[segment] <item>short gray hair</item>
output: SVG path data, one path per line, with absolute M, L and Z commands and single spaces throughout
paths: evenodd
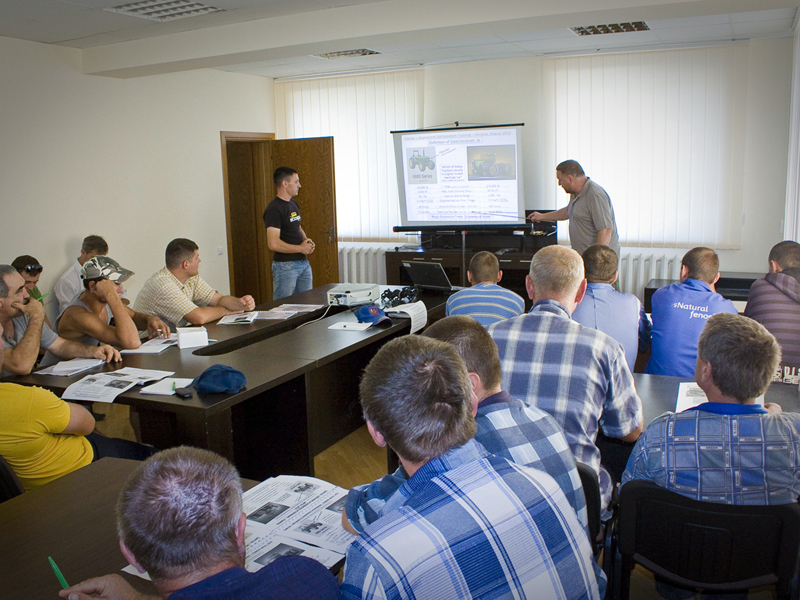
M 698 341 L 698 355 L 700 359 L 711 364 L 713 384 L 726 396 L 731 397 L 743 402 L 759 396 L 766 391 L 778 367 L 781 357 L 781 348 L 773 335 L 761 324 L 747 317 L 726 313 L 718 313 L 707 320 Z
M 581 256 L 574 250 L 563 246 L 551 245 L 537 251 L 531 262 L 529 275 L 536 289 L 544 293 L 548 293 L 559 297 L 574 296 L 584 278 L 584 265 Z
M 191 572 L 208 568 L 225 562 L 242 566 L 236 535 L 237 524 L 242 511 L 242 491 L 239 476 L 234 466 L 224 458 L 210 451 L 183 446 L 162 451 L 145 460 L 128 479 L 120 495 L 117 506 L 117 527 L 120 538 L 153 579 L 174 579 Z
M 18 274 L 17 270 L 10 265 L 4 264 L 0 264 L 0 298 L 7 298 L 9 294 L 9 288 L 5 280 L 7 275 L 14 274 Z

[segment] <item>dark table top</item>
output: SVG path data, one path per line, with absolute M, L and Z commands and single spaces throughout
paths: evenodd
M 7 600 L 43 598 L 58 598 L 57 593 L 61 588 L 46 558 L 52 556 L 69 584 L 73 585 L 91 577 L 120 572 L 128 563 L 119 550 L 114 511 L 119 493 L 127 478 L 140 463 L 124 459 L 105 458 L 40 487 L 0 504 L 0 591 L 0 596 Z M 143 593 L 155 593 L 154 585 L 140 578 L 120 573 Z M 242 479 L 245 491 L 258 482 Z

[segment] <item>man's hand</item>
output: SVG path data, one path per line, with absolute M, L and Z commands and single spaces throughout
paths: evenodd
M 107 363 L 112 362 L 121 362 L 121 356 L 118 350 L 109 345 L 104 344 L 97 347 L 93 355 L 94 358 L 100 359 Z
M 765 403 L 763 407 L 767 410 L 769 414 L 778 414 L 783 412 L 782 408 L 779 404 L 775 403 Z
M 11 307 L 19 309 L 29 320 L 36 318 L 43 320 L 45 316 L 43 305 L 41 302 L 29 300 L 27 303 L 14 302 Z
M 313 252 L 315 248 L 315 244 L 310 238 L 306 238 L 300 245 L 300 251 L 305 255 L 309 255 Z
M 148 338 L 151 339 L 157 337 L 162 338 L 166 338 L 170 336 L 170 329 L 159 317 L 150 315 L 147 319 L 147 324 Z
M 59 591 L 59 596 L 69 600 L 87 600 L 91 598 L 99 598 L 107 600 L 154 600 L 153 596 L 145 596 L 134 589 L 119 575 L 113 574 L 87 580 L 69 588 Z
M 118 285 L 115 283 L 107 279 L 103 279 L 96 283 L 95 291 L 101 301 L 108 303 L 110 297 L 119 296 Z
M 253 298 L 249 295 L 245 295 L 239 299 L 244 311 L 252 311 L 255 307 L 255 303 Z
M 529 214 L 528 218 L 533 222 L 540 222 L 545 219 L 545 215 L 537 211 L 533 211 L 533 212 Z

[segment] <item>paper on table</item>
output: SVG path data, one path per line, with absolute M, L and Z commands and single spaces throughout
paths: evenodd
M 387 310 L 385 311 L 387 315 L 394 316 L 398 313 L 406 313 L 411 319 L 411 328 L 410 333 L 415 333 L 423 328 L 427 322 L 427 309 L 423 301 L 419 301 L 414 303 L 401 305 Z
M 177 345 L 177 336 L 173 335 L 169 338 L 154 338 L 145 342 L 137 349 L 125 349 L 121 350 L 121 354 L 159 354 L 172 346 Z
M 679 386 L 675 412 L 679 413 L 704 403 L 708 401 L 706 394 L 695 382 L 681 382 Z M 756 398 L 755 403 L 763 406 L 765 400 L 763 395 Z
M 124 375 L 117 376 L 112 373 L 102 373 L 87 376 L 69 386 L 62 395 L 62 400 L 82 400 L 96 402 L 113 402 L 117 395 L 129 389 L 137 384 L 137 380 L 128 378 Z
M 257 318 L 257 314 L 254 310 L 253 312 L 244 312 L 244 313 L 228 315 L 223 317 L 219 320 L 218 324 L 222 325 L 237 324 L 250 324 Z
M 285 311 L 271 310 L 269 311 L 258 311 L 256 319 L 259 320 L 280 320 L 287 319 L 297 314 L 297 311 Z
M 140 386 L 149 381 L 157 381 L 174 374 L 174 371 L 168 371 L 148 369 L 142 369 L 130 367 L 124 367 L 113 372 L 114 375 L 125 375 L 129 378 L 136 380 Z
M 70 371 L 74 372 L 78 369 L 82 370 L 101 365 L 104 361 L 100 359 L 90 358 L 76 358 L 74 359 L 60 362 L 53 365 L 53 370 L 58 373 L 61 372 Z
M 309 312 L 319 309 L 326 307 L 322 304 L 283 304 L 273 309 L 279 311 Z
M 192 383 L 193 379 L 189 378 L 167 378 L 145 387 L 140 390 L 140 393 L 145 394 L 163 395 L 167 396 L 176 394 L 173 388 L 173 382 L 176 388 L 181 388 L 189 386 Z
M 359 331 L 363 331 L 371 327 L 372 323 L 364 322 L 366 323 L 353 322 L 341 321 L 333 324 L 328 327 L 328 329 L 335 330 Z
M 42 369 L 35 373 L 39 375 L 70 376 L 83 372 L 104 364 L 104 361 L 98 359 L 74 359 L 70 361 L 63 361 L 61 362 Z M 57 370 L 58 365 L 64 365 L 67 363 L 72 363 L 77 360 L 87 363 L 77 366 L 69 370 L 63 369 Z

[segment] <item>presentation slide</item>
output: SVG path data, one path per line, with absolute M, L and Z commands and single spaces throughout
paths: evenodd
M 521 125 L 468 128 L 467 127 L 421 131 L 393 132 L 403 226 L 463 224 L 520 224 L 524 222 L 523 186 L 521 168 Z

